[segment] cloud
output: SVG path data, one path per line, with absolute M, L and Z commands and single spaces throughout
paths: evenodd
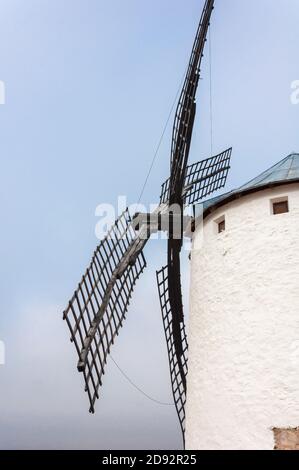
M 69 341 L 68 330 L 62 319 L 62 307 L 58 305 L 47 305 L 34 303 L 23 309 L 11 323 L 11 328 L 5 339 L 7 356 L 6 365 L 0 368 L 1 390 L 0 412 L 2 424 L 0 431 L 0 447 L 4 449 L 67 449 L 72 448 L 117 449 L 172 448 L 181 446 L 181 439 L 175 410 L 171 407 L 160 406 L 148 400 L 134 389 L 119 372 L 113 362 L 109 361 L 95 415 L 89 415 L 87 397 L 84 391 L 82 376 L 76 370 L 77 360 L 73 345 Z M 113 350 L 113 356 L 129 376 L 149 394 L 162 401 L 171 401 L 171 395 L 167 360 L 157 301 L 154 309 L 150 306 L 146 308 L 144 300 L 144 293 L 155 288 L 150 275 L 144 276 L 143 283 L 137 291 L 129 313 L 126 326 L 121 332 L 118 343 Z

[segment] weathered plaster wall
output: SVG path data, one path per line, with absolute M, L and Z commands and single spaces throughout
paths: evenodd
M 299 427 L 299 184 L 292 184 L 258 192 L 235 201 L 219 209 L 205 220 L 203 246 L 193 250 L 191 264 L 191 282 L 189 336 L 189 367 L 187 405 L 186 442 L 187 449 L 274 449 L 273 428 Z M 290 213 L 271 216 L 270 199 L 286 195 L 289 197 Z M 215 220 L 224 214 L 226 219 L 226 232 L 217 234 Z M 194 236 L 194 246 L 200 245 L 201 235 L 199 227 Z

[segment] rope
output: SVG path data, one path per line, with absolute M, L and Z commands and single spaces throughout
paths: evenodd
M 139 205 L 143 195 L 149 179 L 156 160 L 164 137 L 171 117 L 173 111 L 183 84 L 185 79 L 186 73 L 188 69 L 189 61 L 185 71 L 180 83 L 168 116 L 156 149 L 143 185 L 139 196 L 137 205 Z M 210 137 L 210 142 L 211 156 L 213 156 L 213 109 L 212 86 L 212 46 L 211 29 L 211 25 L 209 28 L 209 57 L 210 79 L 210 128 L 211 132 Z
M 185 79 L 186 73 L 188 66 L 187 66 L 182 79 L 180 83 L 176 94 L 172 105 L 164 127 L 155 152 L 148 172 L 141 190 L 137 205 L 139 205 L 143 195 L 150 176 L 155 163 L 157 157 L 164 137 L 171 117 L 178 98 L 180 92 Z
M 213 155 L 213 106 L 212 85 L 212 44 L 211 31 L 211 27 L 210 25 L 209 32 L 209 65 L 210 85 L 210 144 L 211 158 Z
M 129 377 L 121 368 L 110 354 L 110 357 L 113 362 L 117 368 L 126 380 L 140 393 L 148 399 L 153 402 L 160 405 L 167 406 L 174 406 L 174 403 L 168 403 L 157 400 L 149 395 L 145 392 L 132 381 Z

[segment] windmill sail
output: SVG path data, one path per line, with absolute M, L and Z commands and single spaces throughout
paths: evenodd
M 183 195 L 184 205 L 188 205 L 195 204 L 209 195 L 225 186 L 230 167 L 230 163 L 232 148 L 230 148 L 217 155 L 190 165 L 187 168 L 183 188 Z M 160 200 L 161 204 L 169 202 L 170 193 L 170 177 L 162 185 Z
M 214 6 L 214 0 L 206 0 L 194 42 L 192 51 L 184 83 L 176 110 L 172 136 L 171 158 L 170 199 L 170 203 L 172 203 L 171 199 L 181 197 L 183 186 L 185 179 L 185 172 L 187 167 L 196 112 L 196 94 L 200 77 L 200 68 L 209 25 L 211 16 Z
M 206 0 L 195 39 L 186 76 L 177 107 L 175 117 L 172 137 L 170 177 L 167 190 L 162 191 L 162 201 L 166 198 L 170 207 L 175 207 L 182 218 L 186 201 L 194 199 L 204 193 L 204 187 L 209 188 L 214 177 L 219 181 L 218 177 L 222 172 L 210 173 L 211 179 L 201 178 L 202 168 L 199 163 L 199 168 L 193 165 L 188 168 L 188 161 L 196 112 L 196 96 L 200 75 L 200 68 L 209 25 L 214 4 L 214 0 Z M 187 353 L 187 343 L 185 333 L 185 329 L 180 272 L 180 254 L 183 242 L 183 231 L 179 240 L 170 236 L 168 242 L 168 259 L 167 268 L 162 269 L 157 275 L 164 327 L 167 341 L 170 364 L 170 371 L 173 394 L 179 419 L 184 437 L 185 403 L 186 395 Z M 190 182 L 195 186 L 195 192 L 191 189 Z M 212 162 L 212 166 L 217 162 L 217 156 Z M 185 187 L 187 192 L 183 193 Z M 191 191 L 190 196 L 187 191 Z
M 119 218 L 106 237 L 99 245 L 95 251 L 92 260 L 67 307 L 63 316 L 67 323 L 70 331 L 70 340 L 74 343 L 78 356 L 78 370 L 83 373 L 85 382 L 85 390 L 88 394 L 90 405 L 90 412 L 94 413 L 95 402 L 99 395 L 99 388 L 102 384 L 102 379 L 108 355 L 117 335 L 123 324 L 135 284 L 146 267 L 146 262 L 142 251 L 139 251 L 133 262 L 129 261 L 124 267 L 124 261 L 127 255 L 134 252 L 134 247 L 139 244 L 134 230 L 127 209 Z
M 225 151 L 209 159 L 203 160 L 188 166 L 186 172 L 184 190 L 183 197 L 184 195 L 184 204 L 189 205 L 198 203 L 199 201 L 225 186 L 230 167 L 230 163 L 232 148 L 230 148 Z
M 173 396 L 183 436 L 185 431 L 185 414 L 186 392 L 186 385 L 185 383 L 188 370 L 187 365 L 187 355 L 188 347 L 186 331 L 184 322 L 181 323 L 179 341 L 180 339 L 182 346 L 181 363 L 180 367 L 178 356 L 176 351 L 175 342 L 173 322 L 173 313 L 170 302 L 169 293 L 169 285 L 168 266 L 164 266 L 161 270 L 157 272 L 157 279 L 162 315 L 164 329 L 167 346 L 171 380 Z M 183 370 L 182 374 L 181 366 Z

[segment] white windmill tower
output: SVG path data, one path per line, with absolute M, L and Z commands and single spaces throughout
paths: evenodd
M 193 246 L 191 266 L 191 291 L 189 333 L 189 353 L 187 391 L 186 447 L 190 449 L 274 449 L 299 449 L 299 337 L 299 154 L 292 154 L 239 189 L 207 201 L 197 210 L 202 221 L 193 236 Z

